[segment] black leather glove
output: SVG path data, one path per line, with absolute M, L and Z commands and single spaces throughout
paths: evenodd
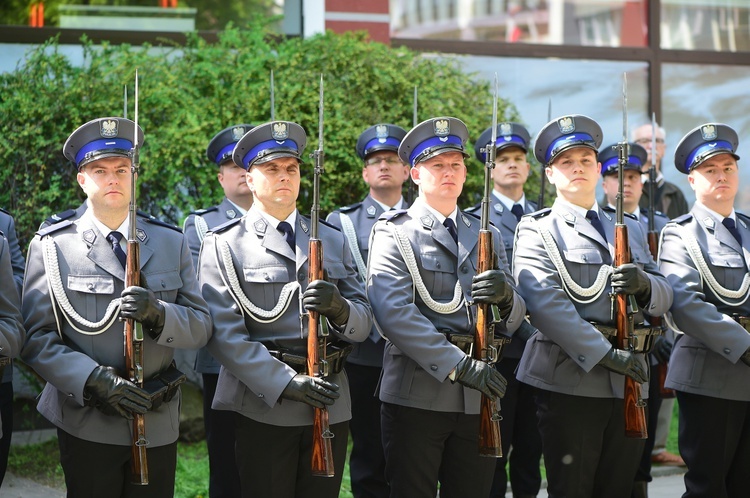
M 748 366 L 750 366 L 750 347 L 740 358 L 741 361 Z
M 121 294 L 121 305 L 120 314 L 123 319 L 132 319 L 142 324 L 148 331 L 152 338 L 156 339 L 163 329 L 165 321 L 165 310 L 163 305 L 159 301 L 151 290 L 143 287 L 132 286 L 123 290 Z
M 458 363 L 455 369 L 456 376 L 455 377 L 456 381 L 465 386 L 479 391 L 491 399 L 501 398 L 504 396 L 507 386 L 507 381 L 493 366 L 485 362 L 474 359 L 467 355 Z
M 341 295 L 336 285 L 324 280 L 317 280 L 310 283 L 307 288 L 302 297 L 303 306 L 307 310 L 316 311 L 325 316 L 335 324 L 341 326 L 345 325 L 349 318 L 350 311 L 349 304 Z
M 651 284 L 646 272 L 642 270 L 634 263 L 628 263 L 615 268 L 611 278 L 611 282 L 612 290 L 616 293 L 626 294 L 635 296 L 636 300 L 641 307 L 645 306 L 649 303 L 651 296 Z
M 486 271 L 473 277 L 471 289 L 471 296 L 474 302 L 480 303 L 497 304 L 503 316 L 509 313 L 513 303 L 513 290 L 510 284 L 507 282 L 505 274 L 502 270 L 495 269 Z
M 131 382 L 119 376 L 114 368 L 105 366 L 98 366 L 90 375 L 84 386 L 84 401 L 87 406 L 93 406 L 108 415 L 119 415 L 128 419 L 133 419 L 132 413 L 145 414 L 152 406 L 149 394 Z
M 636 356 L 629 351 L 613 348 L 599 361 L 599 365 L 613 372 L 629 376 L 639 383 L 644 383 L 648 381 L 648 376 L 643 366 L 637 360 Z
M 668 363 L 670 357 L 673 349 L 673 344 L 670 340 L 663 336 L 658 336 L 655 340 L 652 348 L 651 353 L 658 362 L 664 364 Z
M 316 408 L 323 408 L 328 405 L 332 405 L 340 396 L 339 390 L 339 386 L 335 384 L 322 379 L 302 374 L 296 374 L 281 393 L 282 398 L 305 403 Z

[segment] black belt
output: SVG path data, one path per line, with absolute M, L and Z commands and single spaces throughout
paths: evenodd
M 452 344 L 456 345 L 461 350 L 468 355 L 473 355 L 474 334 L 457 333 L 447 330 L 440 330 Z M 511 342 L 511 338 L 502 336 L 493 336 L 490 344 L 492 349 L 488 354 L 489 363 L 494 363 L 501 357 L 504 346 Z
M 637 353 L 647 353 L 651 351 L 654 342 L 657 337 L 663 334 L 663 330 L 659 328 L 639 326 L 640 327 L 634 327 L 633 336 L 629 338 L 630 344 L 630 350 Z M 617 331 L 616 327 L 591 322 L 592 325 L 603 334 L 616 349 L 620 347 L 617 340 Z
M 326 352 L 325 359 L 321 361 L 321 375 L 325 377 L 331 374 L 338 374 L 343 370 L 346 359 L 353 349 L 353 345 L 345 342 L 338 342 L 326 344 Z M 298 373 L 307 374 L 307 356 L 293 353 L 287 350 L 278 350 L 268 349 L 270 354 L 275 358 L 289 366 Z
M 177 368 L 173 361 L 167 369 L 159 373 L 143 383 L 143 389 L 150 394 L 152 403 L 152 410 L 156 409 L 163 403 L 171 401 L 178 391 L 180 385 L 186 381 L 186 375 Z

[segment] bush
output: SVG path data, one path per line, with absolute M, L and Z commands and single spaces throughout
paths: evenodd
M 361 163 L 354 150 L 359 133 L 376 122 L 392 122 L 409 130 L 412 120 L 414 86 L 419 88 L 419 120 L 441 115 L 452 115 L 465 121 L 474 139 L 491 124 L 492 98 L 488 84 L 463 73 L 458 64 L 450 59 L 419 54 L 403 48 L 394 49 L 368 40 L 366 33 L 326 34 L 307 39 L 280 39 L 271 35 L 263 24 L 248 30 L 230 28 L 220 34 L 218 43 L 209 43 L 193 33 L 184 46 L 150 47 L 114 46 L 106 43 L 98 46 L 83 38 L 84 64 L 78 67 L 60 53 L 56 39 L 31 51 L 25 61 L 13 72 L 0 75 L 0 161 L 4 165 L 0 177 L 5 188 L 0 194 L 0 203 L 15 215 L 22 245 L 26 244 L 44 217 L 80 204 L 85 197 L 75 181 L 75 170 L 60 153 L 67 136 L 84 122 L 98 117 L 123 115 L 123 86 L 130 87 L 128 117 L 133 118 L 133 84 L 136 68 L 140 74 L 139 121 L 146 135 L 141 155 L 138 207 L 177 225 L 190 210 L 216 204 L 223 195 L 216 178 L 216 168 L 205 159 L 206 144 L 215 133 L 233 123 L 248 122 L 258 124 L 270 120 L 269 75 L 274 70 L 276 119 L 299 122 L 308 132 L 308 154 L 317 146 L 318 84 L 321 73 L 325 80 L 325 171 L 321 184 L 321 206 L 323 213 L 361 199 L 367 192 L 361 178 Z M 470 175 L 460 205 L 474 205 L 482 194 L 483 169 L 475 158 L 469 160 Z M 298 206 L 304 214 L 310 210 L 311 168 L 303 170 L 303 184 Z M 517 119 L 516 112 L 501 100 L 498 115 Z

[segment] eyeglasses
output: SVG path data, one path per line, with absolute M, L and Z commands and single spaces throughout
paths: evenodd
M 636 140 L 633 142 L 640 145 L 652 144 L 652 139 L 650 138 L 640 138 Z M 664 144 L 665 140 L 663 138 L 659 138 L 657 137 L 654 141 L 658 144 Z
M 388 165 L 393 165 L 402 164 L 399 158 L 393 157 L 371 157 L 365 161 L 365 166 L 373 166 L 378 165 L 382 162 L 384 162 Z

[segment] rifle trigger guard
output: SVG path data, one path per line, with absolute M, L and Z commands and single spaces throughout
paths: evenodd
M 335 437 L 334 433 L 329 429 L 331 428 L 325 428 L 327 429 L 323 432 L 322 437 L 324 439 L 332 439 Z
M 136 442 L 135 440 L 134 445 L 137 446 L 143 446 L 145 447 L 149 445 L 150 443 L 148 440 L 143 437 L 140 437 Z

